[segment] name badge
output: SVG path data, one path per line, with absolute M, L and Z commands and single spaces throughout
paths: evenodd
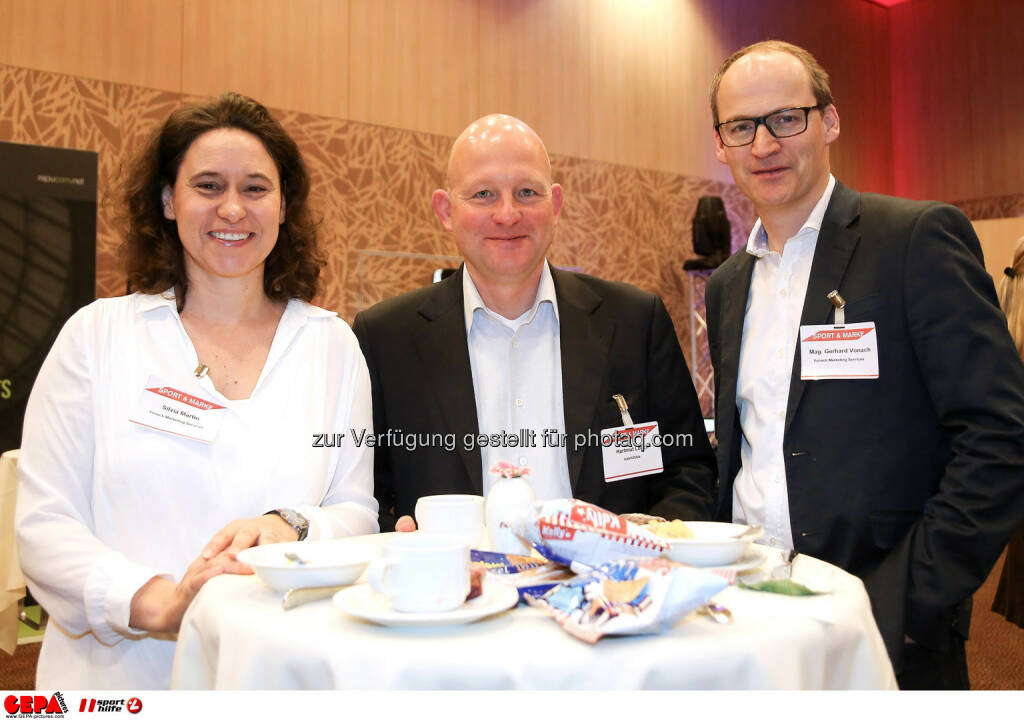
M 129 420 L 133 423 L 158 431 L 212 445 L 216 438 L 224 418 L 224 407 L 213 402 L 170 386 L 163 385 L 157 377 L 150 375 L 140 394 L 137 406 Z
M 635 425 L 631 424 L 602 430 L 601 437 L 605 482 L 613 482 L 661 472 L 663 467 L 659 427 L 657 422 Z
M 877 344 L 877 335 L 874 322 L 848 324 L 839 328 L 834 325 L 807 325 L 800 328 L 801 380 L 844 379 L 875 379 L 879 377 Z

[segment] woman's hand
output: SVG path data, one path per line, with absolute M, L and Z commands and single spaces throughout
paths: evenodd
M 417 528 L 415 521 L 411 516 L 406 515 L 400 517 L 396 522 L 395 530 L 398 532 L 414 532 Z
M 219 559 L 211 560 L 199 558 L 190 565 L 181 581 L 176 583 L 165 577 L 157 576 L 152 578 L 137 591 L 131 600 L 129 625 L 133 628 L 155 632 L 177 632 L 184 614 L 189 605 L 199 590 L 209 579 L 227 571 L 227 564 Z
M 255 545 L 297 540 L 297 532 L 277 515 L 265 515 L 260 517 L 235 520 L 216 533 L 203 549 L 199 558 L 190 565 L 181 581 L 177 583 L 164 577 L 154 577 L 139 589 L 132 598 L 129 623 L 131 627 L 152 632 L 177 632 L 186 609 L 200 589 L 209 579 L 223 573 L 252 574 L 252 569 L 237 559 L 237 552 Z
M 271 514 L 253 518 L 246 518 L 233 521 L 217 532 L 202 550 L 201 559 L 209 560 L 224 554 L 230 562 L 227 572 L 243 574 L 251 574 L 251 569 L 237 562 L 236 554 L 242 550 L 252 546 L 281 542 L 296 541 L 298 537 L 297 531 L 277 515 Z

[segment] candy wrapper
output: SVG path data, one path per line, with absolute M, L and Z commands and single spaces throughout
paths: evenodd
M 484 568 L 488 574 L 516 587 L 522 600 L 527 595 L 542 595 L 560 582 L 573 576 L 570 569 L 547 560 L 527 556 L 472 549 L 470 553 L 472 566 Z
M 532 572 L 541 571 L 552 566 L 550 561 L 528 556 L 502 553 L 475 549 L 470 550 L 471 563 L 482 565 L 489 573 L 504 576 L 514 576 L 519 577 L 528 575 Z
M 607 634 L 648 634 L 660 632 L 672 627 L 686 615 L 707 603 L 728 584 L 727 580 L 713 573 L 679 564 L 663 558 L 624 559 L 602 564 L 588 573 L 563 582 L 539 597 L 526 596 L 527 603 L 546 610 L 569 634 L 592 644 Z
M 648 531 L 600 507 L 575 499 L 556 499 L 535 504 L 532 512 L 523 519 L 518 529 L 521 536 L 531 542 L 539 553 L 550 560 L 577 568 L 582 565 L 588 568 L 622 558 L 656 557 L 668 548 L 667 544 Z

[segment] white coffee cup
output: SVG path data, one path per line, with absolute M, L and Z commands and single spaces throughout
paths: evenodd
M 470 588 L 470 556 L 468 544 L 450 535 L 439 535 L 422 532 L 395 535 L 384 544 L 384 556 L 372 562 L 367 574 L 372 588 L 390 599 L 394 610 L 401 612 L 420 613 L 444 612 L 455 609 L 464 603 Z
M 424 496 L 418 499 L 415 508 L 415 517 L 418 529 L 430 533 L 454 535 L 468 544 L 470 548 L 481 548 L 485 538 L 484 516 L 485 512 L 485 502 L 483 496 L 462 494 Z

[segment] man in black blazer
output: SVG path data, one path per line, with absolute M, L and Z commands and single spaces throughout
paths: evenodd
M 504 458 L 518 465 L 520 456 L 546 468 L 545 477 L 532 477 L 540 495 L 574 496 L 617 512 L 648 512 L 672 518 L 708 519 L 713 511 L 715 463 L 695 393 L 670 318 L 660 298 L 631 286 L 550 268 L 545 259 L 561 209 L 562 189 L 551 181 L 550 161 L 538 135 L 515 118 L 494 114 L 471 124 L 455 142 L 449 161 L 445 189 L 434 191 L 433 208 L 466 259 L 460 270 L 439 283 L 382 302 L 358 314 L 353 325 L 371 372 L 375 430 L 381 442 L 375 453 L 375 485 L 382 530 L 412 528 L 411 515 L 418 497 L 435 494 L 486 492 L 485 463 Z M 661 472 L 607 482 L 599 438 L 602 429 L 625 425 L 613 395 L 622 394 L 635 424 L 657 421 L 663 439 Z M 475 436 L 501 430 L 536 447 L 480 448 Z M 520 350 L 541 358 L 537 366 L 516 367 Z M 520 409 L 539 422 L 545 427 L 526 427 L 518 419 Z M 565 438 L 564 447 L 543 432 L 556 427 Z M 508 396 L 493 402 L 495 385 L 507 386 Z
M 970 597 L 985 579 L 1024 512 L 1024 369 L 1014 352 L 977 239 L 966 217 L 952 206 L 853 192 L 830 177 L 828 147 L 839 135 L 839 120 L 824 71 L 806 50 L 774 40 L 744 48 L 725 61 L 711 87 L 717 154 L 760 215 L 746 247 L 717 269 L 707 288 L 707 318 L 716 389 L 720 517 L 763 524 L 776 544 L 832 562 L 861 577 L 902 688 L 968 688 L 964 643 L 970 620 Z M 874 344 L 878 377 L 810 379 L 809 334 L 873 322 L 861 343 Z

